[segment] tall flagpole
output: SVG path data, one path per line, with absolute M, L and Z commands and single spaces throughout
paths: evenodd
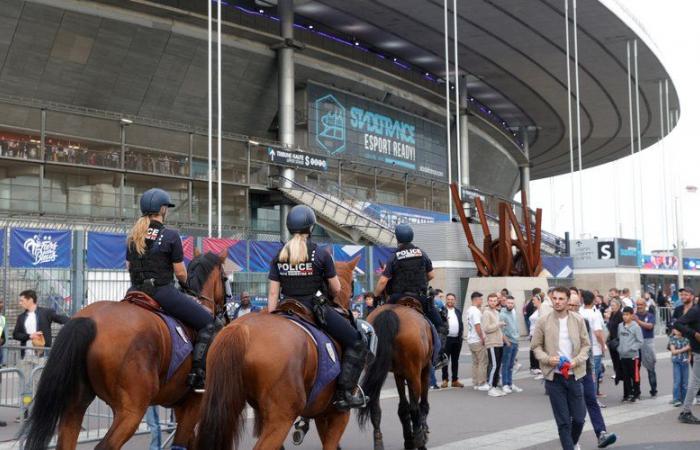
M 212 109 L 212 23 L 212 6 L 211 1 L 207 0 L 208 6 L 208 39 L 207 43 L 208 47 L 208 135 L 207 140 L 208 162 L 208 175 L 207 179 L 208 189 L 208 211 L 207 218 L 208 226 L 208 237 L 212 237 L 212 217 L 213 213 L 212 166 L 212 130 L 213 126 Z
M 570 48 L 569 25 L 569 0 L 564 0 L 565 4 L 565 25 L 566 47 L 566 61 L 567 83 L 568 122 L 569 145 L 570 155 L 570 170 L 571 192 L 572 229 L 572 235 L 574 239 L 578 239 L 577 233 L 576 216 L 574 177 L 574 156 L 573 145 L 572 122 L 571 88 L 570 59 Z
M 450 119 L 450 77 L 449 54 L 448 23 L 448 7 L 447 0 L 444 0 L 444 30 L 445 64 L 445 87 L 446 109 L 446 127 L 448 162 L 448 183 L 452 183 L 452 161 Z M 449 215 L 451 219 L 453 215 L 453 205 L 451 189 L 448 189 Z
M 581 219 L 581 235 L 585 232 L 584 219 L 585 217 L 583 205 L 583 188 L 582 173 L 583 169 L 582 162 L 581 122 L 580 99 L 580 95 L 578 49 L 578 43 L 577 36 L 578 32 L 577 25 L 577 0 L 573 0 L 574 18 L 574 46 L 575 68 L 576 96 L 577 122 L 577 142 L 579 173 L 578 171 L 579 189 L 579 211 Z
M 222 155 L 222 64 L 222 44 L 221 23 L 222 19 L 221 14 L 221 0 L 217 0 L 217 5 L 217 222 L 218 228 L 217 237 L 221 239 L 222 235 L 222 170 L 223 166 Z
M 459 118 L 460 112 L 460 91 L 458 54 L 457 13 L 457 0 L 453 0 L 453 41 L 454 61 L 455 95 L 456 140 L 457 174 L 457 181 L 458 191 L 462 196 L 461 189 L 462 185 L 461 162 L 461 142 Z

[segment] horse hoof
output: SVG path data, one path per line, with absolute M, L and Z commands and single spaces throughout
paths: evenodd
M 427 436 L 424 430 L 422 430 L 415 434 L 415 435 L 413 439 L 413 443 L 415 446 L 415 448 L 424 448 L 427 443 Z
M 404 443 L 404 449 L 407 450 L 414 450 L 416 447 L 413 442 L 412 440 L 405 440 Z

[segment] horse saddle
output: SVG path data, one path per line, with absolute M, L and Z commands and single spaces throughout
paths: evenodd
M 154 313 L 162 319 L 168 328 L 171 339 L 171 356 L 166 381 L 167 382 L 187 358 L 191 355 L 193 348 L 193 341 L 195 337 L 195 331 L 178 320 L 167 314 L 158 302 L 150 296 L 145 293 L 138 291 L 132 291 L 127 293 L 122 301 L 132 304 Z

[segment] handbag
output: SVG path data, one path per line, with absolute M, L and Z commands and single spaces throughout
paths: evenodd
M 619 346 L 619 338 L 612 338 L 614 339 L 610 339 L 607 344 L 609 349 L 615 350 L 616 351 Z

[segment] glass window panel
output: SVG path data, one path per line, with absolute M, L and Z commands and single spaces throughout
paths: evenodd
M 185 177 L 189 176 L 189 157 L 185 154 L 174 153 L 133 147 L 128 147 L 125 151 L 125 166 L 126 170 L 159 174 Z
M 40 182 L 39 173 L 39 164 L 34 164 L 10 161 L 4 161 L 0 167 L 0 210 L 26 211 L 35 213 L 39 213 L 39 186 Z
M 247 183 L 247 142 L 243 141 L 228 139 L 222 140 L 222 180 L 239 183 Z M 207 163 L 208 159 L 207 136 L 201 135 L 195 135 L 193 151 L 194 159 L 194 165 L 193 178 L 207 179 Z M 217 143 L 214 139 L 212 148 L 213 156 L 212 166 L 217 167 L 218 165 L 216 160 L 217 150 Z M 216 172 L 212 175 L 216 180 Z
M 46 168 L 43 189 L 43 207 L 44 213 L 85 217 L 106 218 L 118 217 L 120 175 L 111 172 L 77 168 L 72 167 L 60 168 L 50 166 Z
M 233 228 L 242 228 L 246 226 L 246 189 L 225 184 L 222 188 L 222 220 L 225 230 Z M 209 207 L 208 194 L 208 188 L 206 183 L 198 182 L 193 182 L 193 197 L 192 201 L 193 213 L 193 222 L 202 225 L 208 224 L 208 211 Z M 214 184 L 212 192 L 212 223 L 216 228 L 217 214 L 217 190 Z
M 190 206 L 188 191 L 188 182 L 183 180 L 148 176 L 133 174 L 128 174 L 125 176 L 124 199 L 123 203 L 124 209 L 123 214 L 126 219 L 135 219 L 141 216 L 140 207 L 140 200 L 142 195 L 145 191 L 154 187 L 162 188 L 168 192 L 175 207 L 169 209 L 167 220 L 172 223 L 191 223 L 189 214 Z
M 189 145 L 190 137 L 188 133 L 172 130 L 136 124 L 133 124 L 126 127 L 125 132 L 125 137 L 127 145 L 137 147 L 144 147 L 154 149 L 160 149 L 169 152 L 174 152 L 186 155 L 189 155 Z
M 37 108 L 33 108 L 22 106 L 4 103 L 0 105 L 0 124 L 12 127 L 16 127 L 34 130 L 38 132 L 41 128 L 41 110 Z
M 13 158 L 33 160 L 40 160 L 41 155 L 40 146 L 40 133 L 32 134 L 28 134 L 7 129 L 0 126 L 0 156 L 4 157 Z
M 420 179 L 409 177 L 407 195 L 407 206 L 427 210 L 432 210 L 431 199 L 431 189 L 430 182 L 424 179 Z
M 69 136 L 79 136 L 82 138 L 108 141 L 116 143 L 120 143 L 120 130 L 121 126 L 119 120 L 113 119 L 105 119 L 90 117 L 78 114 L 52 111 L 46 111 L 46 131 Z
M 113 168 L 117 169 L 121 167 L 121 146 L 116 143 L 110 143 L 91 141 L 80 139 L 52 136 L 47 134 L 45 144 L 45 159 L 46 161 Z

